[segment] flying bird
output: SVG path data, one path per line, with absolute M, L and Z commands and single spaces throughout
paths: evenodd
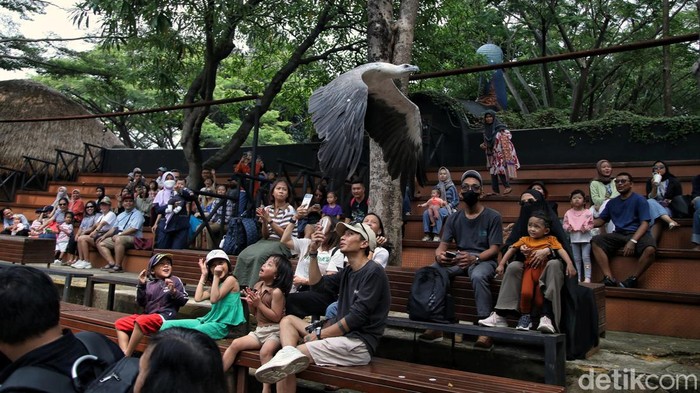
M 381 62 L 375 62 L 362 65 L 341 75 L 326 85 L 314 91 L 309 100 L 309 111 L 312 115 L 312 121 L 322 142 L 318 155 L 321 170 L 332 179 L 342 181 L 351 177 L 356 171 L 362 152 L 364 131 L 381 146 L 391 179 L 402 178 L 402 186 L 413 179 L 422 154 L 421 123 L 419 108 L 412 102 L 396 87 L 393 80 L 407 76 L 419 70 L 417 66 L 407 64 L 397 65 Z

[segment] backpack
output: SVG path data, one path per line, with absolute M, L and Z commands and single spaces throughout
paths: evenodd
M 410 320 L 444 323 L 455 323 L 455 318 L 454 301 L 450 291 L 450 280 L 446 270 L 432 266 L 426 266 L 416 271 L 409 296 L 407 308 Z
M 258 241 L 260 236 L 259 237 L 256 220 L 252 218 L 233 217 L 229 223 L 229 227 L 225 236 L 223 244 L 221 248 L 229 255 L 237 255 L 248 246 Z
M 90 353 L 75 360 L 70 376 L 38 366 L 29 366 L 18 368 L 0 387 L 0 392 L 9 391 L 25 391 L 58 392 L 99 393 L 103 392 L 124 393 L 132 392 L 134 383 L 139 371 L 139 359 L 128 357 L 118 358 L 112 348 L 115 344 L 109 341 L 99 334 L 92 332 L 81 332 L 74 334 Z M 97 377 L 91 381 L 81 381 L 77 374 L 79 369 L 90 367 Z

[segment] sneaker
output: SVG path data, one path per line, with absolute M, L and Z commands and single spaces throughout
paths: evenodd
M 441 241 L 440 237 L 436 235 L 437 236 L 434 236 L 432 240 L 435 242 L 439 242 Z
M 540 317 L 540 322 L 538 327 L 537 330 L 543 333 L 548 333 L 552 334 L 556 332 L 556 331 L 549 317 L 545 316 Z
M 429 241 L 431 240 L 431 236 L 426 234 L 421 240 L 424 241 Z
M 507 322 L 505 318 L 498 315 L 494 310 L 489 317 L 484 319 L 478 320 L 478 324 L 482 326 L 493 327 L 508 327 Z
M 78 269 L 82 269 L 82 265 L 86 262 L 82 260 L 79 260 L 77 261 L 70 266 L 73 268 Z
M 426 330 L 423 334 L 419 335 L 418 340 L 422 342 L 430 343 L 434 343 L 441 342 L 443 339 L 443 332 L 434 330 Z
M 531 329 L 532 325 L 532 323 L 531 318 L 529 314 L 523 314 L 520 318 L 516 327 L 516 330 L 527 331 Z
M 608 276 L 605 276 L 602 282 L 605 286 L 616 287 L 619 285 L 615 279 Z
M 256 370 L 255 375 L 257 380 L 263 383 L 275 384 L 290 375 L 295 374 L 307 368 L 309 364 L 309 358 L 295 347 L 291 346 L 286 346 L 278 351 L 276 355 L 268 362 Z
M 89 261 L 83 260 L 83 264 L 81 265 L 80 269 L 90 269 L 92 268 L 92 264 Z
M 53 265 L 60 266 L 64 265 L 63 264 L 61 260 L 59 259 L 55 259 L 53 263 Z
M 586 283 L 591 283 L 591 279 L 589 278 L 585 278 L 583 282 Z
M 619 283 L 619 286 L 623 288 L 637 288 L 638 284 L 636 276 L 631 276 Z

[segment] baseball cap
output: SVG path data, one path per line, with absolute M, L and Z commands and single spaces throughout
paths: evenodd
M 230 264 L 230 260 L 228 256 L 224 251 L 220 249 L 216 249 L 209 252 L 206 257 L 206 261 L 207 267 L 210 263 L 210 262 L 216 259 L 223 259 Z
M 132 173 L 140 173 L 142 172 L 140 168 L 138 167 L 137 167 L 133 169 Z
M 462 184 L 466 178 L 470 177 L 474 178 L 478 180 L 480 185 L 483 184 L 481 175 L 480 175 L 478 171 L 474 170 L 467 170 L 462 174 L 461 179 Z
M 100 206 L 102 204 L 110 205 L 111 207 L 111 201 L 109 197 L 107 196 L 106 196 L 102 198 L 100 202 Z
M 156 265 L 157 265 L 165 260 L 169 260 L 172 266 L 173 259 L 173 255 L 172 254 L 162 253 L 157 253 L 152 256 L 149 260 L 149 261 L 147 269 L 149 276 L 151 271 Z
M 166 172 L 167 170 L 167 168 L 163 166 L 162 166 L 158 168 L 157 167 L 157 171 Z
M 370 226 L 366 224 L 361 223 L 357 223 L 349 224 L 341 222 L 337 224 L 336 229 L 336 233 L 341 236 L 345 233 L 346 230 L 350 230 L 354 232 L 359 233 L 363 239 L 368 241 L 370 251 L 374 251 L 376 247 L 376 235 Z
M 47 206 L 44 206 L 35 210 L 36 213 L 47 213 L 53 211 L 53 206 L 49 205 L 45 205 Z

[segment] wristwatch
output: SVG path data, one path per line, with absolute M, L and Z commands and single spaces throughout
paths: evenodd
M 480 258 L 481 257 L 477 256 L 475 258 L 474 264 L 476 264 L 480 263 Z
M 322 328 L 319 326 L 315 328 L 315 333 L 318 340 L 321 340 L 321 332 Z

